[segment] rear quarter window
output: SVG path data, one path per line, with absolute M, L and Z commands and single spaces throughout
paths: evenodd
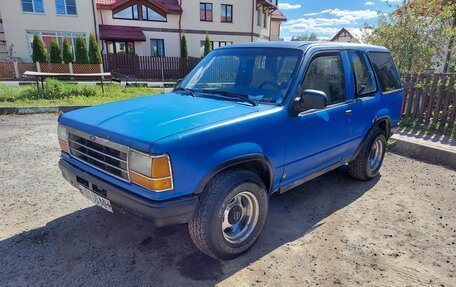
M 378 80 L 382 92 L 388 92 L 400 89 L 402 88 L 402 86 L 399 74 L 392 58 L 389 53 L 381 52 L 369 52 L 368 56 L 371 62 Z

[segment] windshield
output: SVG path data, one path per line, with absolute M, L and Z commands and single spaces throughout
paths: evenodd
M 185 79 L 180 86 L 180 88 L 194 91 L 195 93 L 228 94 L 247 96 L 249 100 L 257 102 L 279 104 L 283 102 L 302 54 L 302 50 L 290 49 L 262 48 L 230 48 L 216 50 L 211 53 L 202 60 Z

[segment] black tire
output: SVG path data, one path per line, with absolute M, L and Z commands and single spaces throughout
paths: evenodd
M 246 252 L 253 246 L 260 234 L 265 223 L 268 211 L 269 198 L 266 187 L 260 178 L 255 174 L 249 171 L 241 169 L 230 169 L 219 174 L 207 185 L 202 194 L 194 215 L 189 225 L 189 231 L 192 239 L 196 246 L 204 253 L 214 258 L 226 260 L 235 258 Z M 258 205 L 258 219 L 252 229 L 251 233 L 246 239 L 239 243 L 234 243 L 230 242 L 226 239 L 222 230 L 222 225 L 226 207 L 238 194 L 246 193 L 255 195 Z
M 366 142 L 357 156 L 353 161 L 348 164 L 348 171 L 351 177 L 359 180 L 366 181 L 371 179 L 377 176 L 383 162 L 384 156 L 386 149 L 386 139 L 385 134 L 383 130 L 379 128 L 374 128 L 369 134 Z M 381 148 L 382 148 L 380 161 L 377 168 L 376 166 L 373 170 L 369 164 L 369 158 L 373 145 L 377 142 L 381 144 Z

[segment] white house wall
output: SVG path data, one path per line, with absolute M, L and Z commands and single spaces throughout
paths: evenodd
M 16 52 L 14 56 L 20 58 L 25 61 L 31 61 L 31 57 L 27 35 L 27 31 L 60 32 L 64 32 L 85 33 L 88 38 L 89 33 L 95 33 L 95 26 L 94 22 L 92 0 L 76 1 L 77 5 L 77 15 L 73 16 L 57 15 L 56 10 L 56 4 L 55 0 L 43 0 L 45 13 L 43 14 L 38 14 L 23 12 L 20 0 L 0 0 L 0 9 L 2 12 L 3 25 L 7 42 L 7 45 L 13 44 Z

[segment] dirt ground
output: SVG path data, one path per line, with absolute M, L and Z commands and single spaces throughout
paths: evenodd
M 380 177 L 368 182 L 358 182 L 347 177 L 345 169 L 339 169 L 303 185 L 282 195 L 271 197 L 270 213 L 263 234 L 250 252 L 234 261 L 221 262 L 207 257 L 198 251 L 190 239 L 186 225 L 156 228 L 146 221 L 120 214 L 112 214 L 92 204 L 62 178 L 57 166 L 59 154 L 56 135 L 56 115 L 33 115 L 29 116 L 0 116 L 0 285 L 7 286 L 247 286 L 456 286 L 456 171 L 420 162 L 393 154 L 387 154 Z

